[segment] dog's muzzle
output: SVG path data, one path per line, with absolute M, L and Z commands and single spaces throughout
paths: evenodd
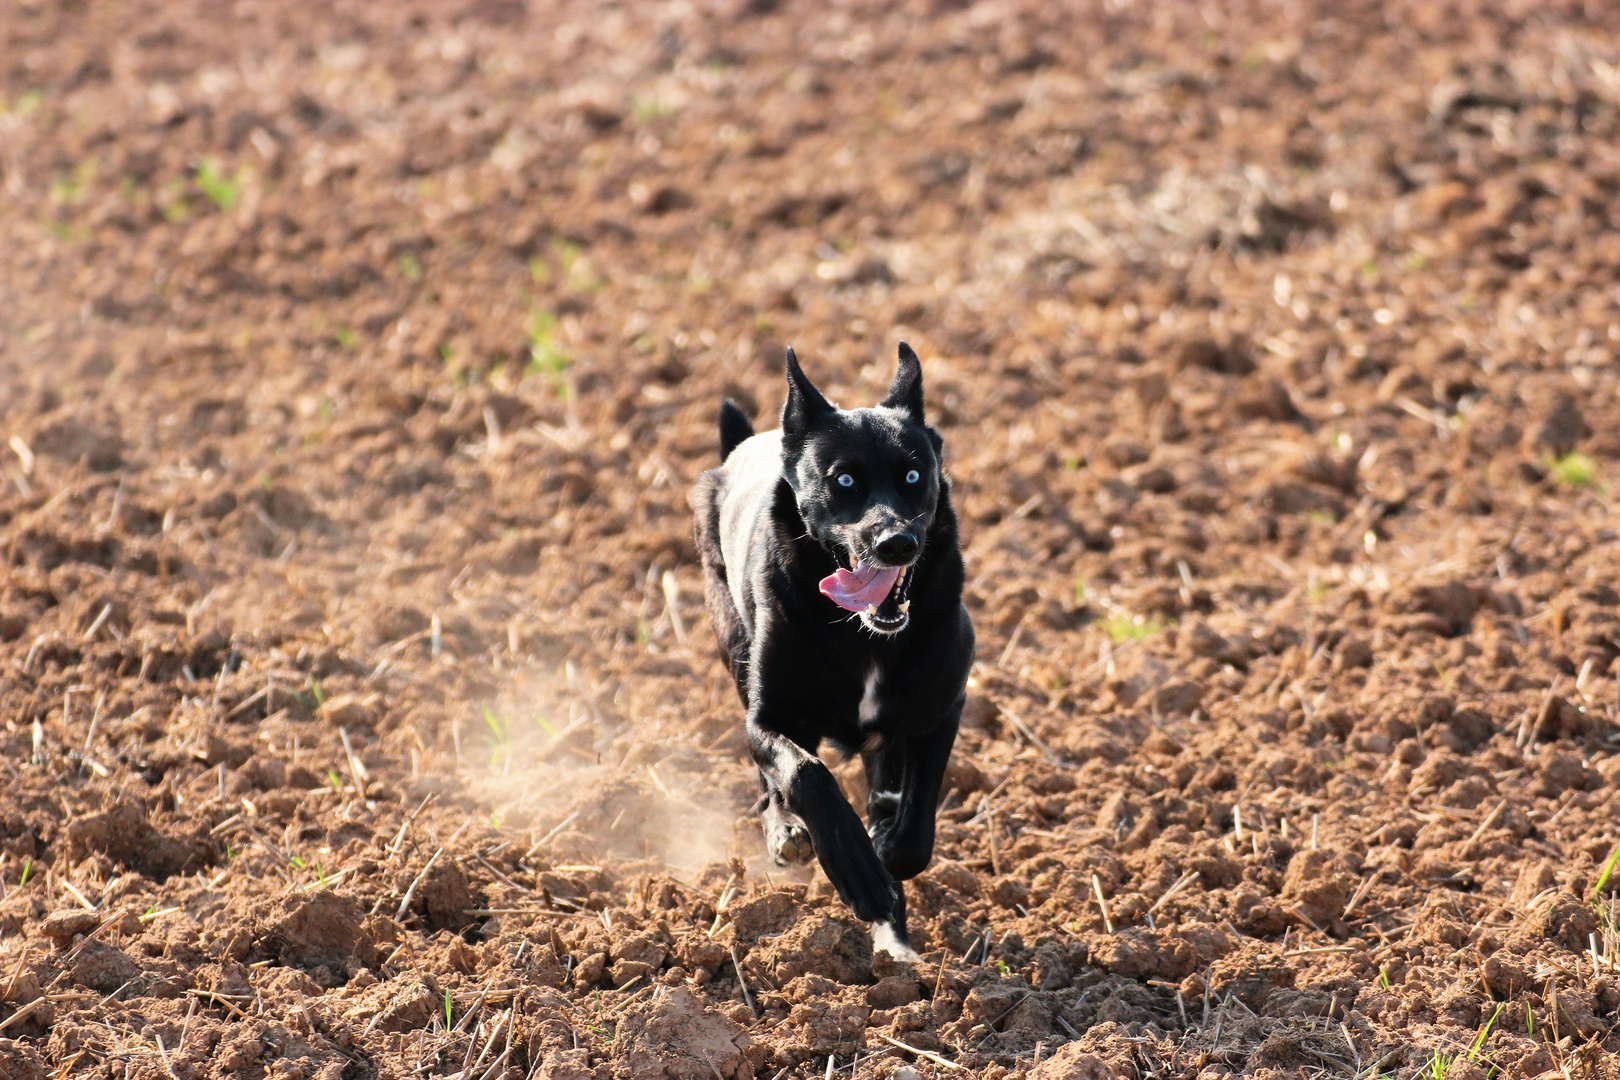
M 882 602 L 870 605 L 860 613 L 861 620 L 868 629 L 884 634 L 898 633 L 908 624 L 910 607 L 909 590 L 916 570 L 914 564 L 903 568 L 898 579 Z

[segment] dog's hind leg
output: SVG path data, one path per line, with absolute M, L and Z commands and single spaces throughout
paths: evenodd
M 760 779 L 761 794 L 758 806 L 768 853 L 776 865 L 782 866 L 807 863 L 816 855 L 809 831 L 802 820 L 788 809 L 783 796 L 762 772 Z
M 721 499 L 719 470 L 711 470 L 702 475 L 693 490 L 692 499 L 696 523 L 695 538 L 703 568 L 706 606 L 721 655 L 732 675 L 744 707 L 748 704 L 747 681 L 747 659 L 750 645 L 748 632 L 733 604 L 721 548 L 719 518 Z

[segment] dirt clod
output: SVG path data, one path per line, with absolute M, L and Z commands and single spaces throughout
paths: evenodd
M 1327 926 L 1338 919 L 1348 901 L 1356 880 L 1341 856 L 1327 850 L 1306 850 L 1296 853 L 1289 862 L 1283 883 L 1282 895 L 1297 907 L 1300 914 L 1319 927 Z
M 364 911 L 353 897 L 327 890 L 320 890 L 309 894 L 291 896 L 281 901 L 267 919 L 262 934 L 264 942 L 284 963 L 308 969 L 324 966 L 340 970 L 351 957 L 362 964 L 368 964 L 375 952 L 363 929 Z
M 690 990 L 679 986 L 658 991 L 650 1000 L 633 1008 L 619 1021 L 612 1058 L 616 1077 L 638 1080 L 643 1077 L 694 1080 L 717 1075 L 728 1080 L 751 1080 L 765 1057 L 765 1048 L 755 1043 L 738 1024 L 708 1008 Z

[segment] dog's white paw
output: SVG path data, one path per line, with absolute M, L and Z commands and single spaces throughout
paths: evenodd
M 874 951 L 886 953 L 897 961 L 915 963 L 920 960 L 919 955 L 908 945 L 903 942 L 891 922 L 876 922 L 871 925 Z

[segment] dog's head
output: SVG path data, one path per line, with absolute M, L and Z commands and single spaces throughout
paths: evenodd
M 908 589 L 938 504 L 941 485 L 942 439 L 925 423 L 921 365 L 913 349 L 901 342 L 898 369 L 887 394 L 876 407 L 843 411 L 827 401 L 803 373 L 792 350 L 787 351 L 788 396 L 782 412 L 783 468 L 810 536 L 833 553 L 841 569 L 821 582 L 821 591 L 841 607 L 859 612 L 862 622 L 875 633 L 896 634 L 909 622 Z

